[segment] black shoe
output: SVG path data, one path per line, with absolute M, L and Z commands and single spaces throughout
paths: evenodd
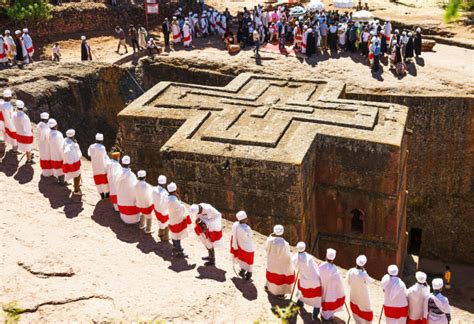
M 200 258 L 205 261 L 209 261 L 211 259 L 210 256 L 208 256 Z
M 239 273 L 239 276 L 243 278 L 245 278 L 245 270 L 241 269 Z
M 101 200 L 105 199 L 105 194 L 104 193 L 100 193 Z
M 25 164 L 31 164 L 32 165 L 36 163 L 32 160 L 27 160 Z
M 301 300 L 299 300 L 296 302 L 296 306 L 297 306 L 301 308 L 303 308 L 304 304 Z
M 215 260 L 212 259 L 206 262 L 205 263 L 204 265 L 207 266 L 214 266 L 215 264 Z
M 245 280 L 249 281 L 250 279 L 251 281 L 252 273 L 251 272 L 247 272 L 245 276 Z
M 182 251 L 181 252 L 177 252 L 175 255 L 176 257 L 181 258 L 188 258 L 188 255 L 186 254 Z

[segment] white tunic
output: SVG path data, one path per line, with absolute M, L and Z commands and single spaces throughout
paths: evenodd
M 407 290 L 408 305 L 408 319 L 414 321 L 420 321 L 427 318 L 427 312 L 424 310 L 427 309 L 428 298 L 430 294 L 430 289 L 428 285 L 424 285 L 416 283 Z
M 254 261 L 254 254 L 255 250 L 252 237 L 253 233 L 250 227 L 246 224 L 241 224 L 238 221 L 233 224 L 232 228 L 231 247 L 231 254 L 233 255 L 233 259 L 234 263 L 239 263 L 240 267 L 245 271 L 252 272 L 252 268 Z
M 10 35 L 4 37 L 8 48 L 7 51 L 7 56 L 9 59 L 13 59 L 13 58 L 17 53 L 16 45 L 12 36 Z
M 113 205 L 115 210 L 118 211 L 117 196 L 117 182 L 120 175 L 122 171 L 122 168 L 119 162 L 111 158 L 107 166 L 107 179 L 110 191 L 110 193 L 109 198 Z
M 173 41 L 175 44 L 180 42 L 181 40 L 181 33 L 179 25 L 176 23 L 172 23 L 171 28 L 171 29 L 173 36 Z
M 222 232 L 222 216 L 220 212 L 211 205 L 206 203 L 199 204 L 202 208 L 202 213 L 195 216 L 202 221 L 206 226 L 206 232 L 202 232 L 201 226 L 196 225 L 195 230 L 201 241 L 205 246 L 208 249 L 219 247 L 223 247 Z
M 37 138 L 39 150 L 40 164 L 42 171 L 42 175 L 46 177 L 52 176 L 51 159 L 49 144 L 48 139 L 49 141 L 50 130 L 49 126 L 44 122 L 40 121 L 37 126 Z
M 50 151 L 51 159 L 51 165 L 53 176 L 58 177 L 64 175 L 62 167 L 63 165 L 63 146 L 64 138 L 61 132 L 57 130 L 50 130 L 48 142 Z
M 167 206 L 168 197 L 169 195 L 166 189 L 158 185 L 158 186 L 153 189 L 152 195 L 154 207 L 155 215 L 158 221 L 159 230 L 160 229 L 162 230 L 168 227 L 169 222 L 169 218 Z
M 107 156 L 107 152 L 105 146 L 99 143 L 95 143 L 90 145 L 88 149 L 88 155 L 91 159 L 92 169 L 93 174 L 94 182 L 99 193 L 106 193 L 110 191 L 107 177 L 107 166 L 110 161 L 109 157 Z
M 307 43 L 307 38 L 309 33 L 307 30 L 303 32 L 303 37 L 301 45 L 301 51 L 304 55 L 306 53 Z
M 152 192 L 153 189 L 152 186 L 145 181 L 140 180 L 136 183 L 135 187 L 136 205 L 140 213 L 150 219 L 154 209 L 153 203 Z
M 289 247 L 289 243 L 285 241 L 282 237 L 277 237 L 269 236 L 267 239 L 265 248 L 267 256 L 266 283 L 268 290 L 275 295 L 282 295 L 291 293 L 291 291 L 295 278 L 294 267 L 291 259 L 292 257 Z
M 183 40 L 184 46 L 188 46 L 191 44 L 192 40 L 191 30 L 189 25 L 186 23 L 183 27 Z
M 408 304 L 406 287 L 404 283 L 400 278 L 391 276 L 387 274 L 381 279 L 381 285 L 384 291 L 384 303 L 383 305 L 387 324 L 405 324 L 407 320 L 408 308 Z
M 167 199 L 167 207 L 169 215 L 169 226 L 170 236 L 172 240 L 181 240 L 188 237 L 188 228 L 192 223 L 191 219 L 184 205 L 177 197 L 173 195 L 169 195 Z
M 374 280 L 369 276 L 365 270 L 355 268 L 351 268 L 347 273 L 347 281 L 350 288 L 350 307 L 354 317 L 356 323 L 372 323 L 373 319 L 373 313 L 370 300 L 368 287 Z
M 19 152 L 31 152 L 33 144 L 33 134 L 32 129 L 31 122 L 28 116 L 22 111 L 16 111 L 13 116 L 13 122 L 16 132 L 16 139 Z
M 28 54 L 28 56 L 32 57 L 34 53 L 34 48 L 32 39 L 30 35 L 28 34 L 23 33 L 22 38 L 23 36 L 23 39 L 24 45 Z
M 206 18 L 201 18 L 200 22 L 201 30 L 202 34 L 206 34 L 207 36 L 208 32 L 208 22 Z
M 14 125 L 13 120 L 14 111 L 11 102 L 5 101 L 1 103 L 0 110 L 0 134 L 2 138 L 5 142 L 13 147 L 17 145 L 16 138 L 16 130 Z
M 321 313 L 323 318 L 327 320 L 333 317 L 335 313 L 342 310 L 344 305 L 345 300 L 345 296 L 343 284 L 338 268 L 335 265 L 328 262 L 324 262 L 319 266 L 319 270 L 322 288 L 322 309 Z
M 118 175 L 116 184 L 117 188 L 117 201 L 118 207 L 122 221 L 127 224 L 134 224 L 139 222 L 140 218 L 139 210 L 136 206 L 135 187 L 137 180 L 136 175 L 128 168 L 122 168 L 122 172 Z
M 63 170 L 65 177 L 65 181 L 73 179 L 81 175 L 81 160 L 82 154 L 79 145 L 75 141 L 70 138 L 65 138 L 63 146 Z
M 443 314 L 438 314 L 434 312 L 431 309 L 428 313 L 428 324 L 433 324 L 438 323 L 447 324 L 448 322 L 446 315 L 447 314 L 451 314 L 451 308 L 449 304 L 449 300 L 444 296 L 440 293 L 436 294 L 438 295 L 430 294 L 429 299 L 433 301 L 438 308 L 442 313 Z
M 299 300 L 308 305 L 315 308 L 321 308 L 321 285 L 318 266 L 315 260 L 311 255 L 306 252 L 301 252 L 293 255 L 292 262 L 295 268 L 299 275 L 298 284 L 298 288 L 300 295 Z
M 8 46 L 4 38 L 0 37 L 0 63 L 4 63 L 8 62 Z

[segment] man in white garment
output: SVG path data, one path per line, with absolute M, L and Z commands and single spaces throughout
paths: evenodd
M 347 273 L 347 281 L 350 288 L 350 306 L 355 322 L 359 324 L 368 323 L 372 323 L 373 319 L 373 313 L 370 300 L 368 286 L 374 281 L 368 274 L 364 267 L 367 261 L 366 255 L 359 255 L 356 260 L 356 267 L 350 269 Z
M 64 179 L 66 182 L 72 179 L 74 187 L 73 195 L 77 195 L 78 196 L 82 195 L 81 188 L 81 161 L 82 153 L 78 144 L 75 138 L 75 129 L 70 129 L 66 131 L 66 138 L 63 145 L 63 165 Z
M 33 143 L 33 134 L 31 122 L 28 116 L 24 111 L 25 110 L 25 106 L 24 102 L 20 100 L 16 100 L 16 106 L 17 110 L 13 116 L 13 122 L 16 132 L 17 148 L 19 152 L 26 153 L 26 164 L 34 164 L 32 151 Z
M 186 18 L 185 21 L 183 28 L 182 27 L 183 33 L 183 45 L 186 47 L 190 47 L 192 40 L 192 32 L 188 18 Z
M 0 106 L 0 139 L 3 139 L 6 144 L 9 145 L 14 153 L 18 153 L 17 148 L 16 134 L 16 130 L 13 121 L 14 109 L 11 101 L 12 97 L 12 93 L 10 89 L 5 89 L 3 92 L 3 101 Z
M 266 281 L 265 288 L 272 294 L 280 298 L 284 298 L 285 294 L 290 294 L 295 278 L 295 272 L 290 251 L 289 244 L 283 237 L 284 231 L 284 227 L 281 225 L 274 225 L 273 232 L 267 239 L 265 247 L 267 258 Z
M 49 177 L 53 175 L 51 165 L 51 157 L 48 140 L 49 138 L 50 129 L 47 123 L 50 115 L 46 112 L 40 114 L 41 121 L 37 125 L 37 136 L 39 152 L 40 164 L 42 171 L 42 177 Z
M 305 251 L 307 245 L 303 242 L 298 242 L 297 247 L 297 253 L 293 255 L 292 260 L 294 267 L 297 272 L 298 280 L 297 284 L 298 286 L 299 296 L 296 305 L 302 308 L 306 305 L 313 307 L 312 318 L 314 320 L 318 317 L 321 306 L 321 285 L 318 265 L 316 262 L 315 258 Z
M 119 161 L 121 156 L 120 152 L 112 152 L 111 157 L 108 164 L 106 169 L 107 173 L 107 179 L 109 187 L 110 193 L 109 199 L 113 205 L 115 211 L 119 211 L 117 201 L 117 184 L 118 178 L 122 171 L 122 168 Z
M 66 185 L 66 182 L 64 181 L 63 162 L 63 146 L 64 138 L 62 133 L 58 129 L 57 123 L 55 119 L 48 119 L 48 125 L 50 129 L 48 141 L 50 153 L 50 163 L 52 171 L 53 176 L 57 178 L 59 185 Z
M 4 66 L 6 66 L 8 62 L 8 56 L 7 58 L 8 52 L 7 54 L 8 48 L 8 46 L 5 39 L 1 34 L 0 36 L 0 63 L 3 63 Z
M 405 324 L 407 320 L 408 310 L 408 305 L 407 292 L 405 284 L 398 276 L 398 268 L 395 264 L 388 267 L 388 274 L 384 275 L 381 281 L 381 285 L 384 292 L 384 302 L 383 306 L 387 324 Z
M 8 48 L 7 49 L 7 58 L 13 63 L 17 54 L 17 51 L 15 42 L 9 30 L 5 30 L 5 34 L 4 38 Z
M 137 172 L 138 181 L 135 186 L 136 205 L 140 213 L 140 223 L 139 228 L 143 230 L 148 234 L 152 233 L 151 226 L 152 228 L 152 215 L 154 208 L 153 204 L 152 191 L 153 189 L 151 185 L 146 182 L 146 175 L 147 175 L 145 170 L 141 170 Z
M 140 214 L 138 208 L 136 207 L 135 186 L 137 182 L 136 175 L 131 171 L 130 166 L 131 160 L 129 156 L 124 156 L 122 159 L 122 169 L 116 180 L 117 192 L 117 201 L 118 207 L 122 221 L 126 224 L 135 224 L 139 223 L 140 218 Z
M 239 263 L 241 269 L 239 272 L 239 276 L 248 280 L 250 280 L 252 276 L 255 248 L 253 242 L 253 233 L 250 227 L 247 223 L 248 221 L 248 217 L 245 211 L 239 211 L 236 215 L 237 221 L 232 226 L 231 249 L 231 253 L 233 256 L 233 263 Z
M 88 155 L 91 159 L 93 176 L 94 182 L 102 200 L 108 198 L 110 190 L 109 188 L 107 176 L 107 165 L 109 164 L 110 160 L 107 154 L 106 148 L 103 144 L 104 137 L 102 133 L 97 133 L 95 137 L 96 143 L 90 145 L 88 149 Z
M 451 309 L 448 298 L 445 297 L 441 292 L 443 285 L 443 279 L 437 278 L 432 280 L 433 293 L 429 295 L 428 299 L 427 308 L 427 312 L 428 324 L 448 324 L 451 320 Z
M 409 288 L 407 292 L 408 304 L 408 323 L 413 324 L 422 324 L 426 323 L 427 318 L 427 314 L 425 311 L 427 308 L 428 298 L 430 294 L 430 289 L 426 282 L 427 276 L 424 272 L 418 271 L 415 275 L 417 281 L 414 285 Z
M 156 218 L 158 222 L 158 234 L 160 241 L 169 241 L 169 227 L 168 229 L 169 222 L 169 218 L 167 206 L 168 192 L 165 188 L 166 187 L 167 179 L 163 174 L 158 177 L 158 183 L 157 187 L 153 188 L 152 197 L 154 206 L 154 210 Z
M 321 314 L 323 319 L 328 320 L 333 320 L 335 313 L 342 310 L 345 302 L 345 296 L 343 284 L 338 268 L 334 264 L 334 260 L 336 256 L 336 250 L 329 248 L 326 253 L 326 262 L 319 265 L 319 270 L 322 288 L 322 309 Z
M 33 63 L 34 48 L 33 41 L 31 37 L 27 28 L 24 28 L 23 30 L 23 34 L 22 36 L 24 44 L 25 47 L 29 58 L 29 62 L 32 63 Z
M 208 251 L 208 256 L 201 259 L 206 261 L 205 266 L 211 266 L 215 265 L 215 247 L 223 247 L 222 234 L 222 215 L 218 210 L 211 205 L 206 203 L 202 203 L 198 204 L 193 204 L 190 208 L 190 213 L 195 216 L 195 232 Z
M 177 186 L 173 181 L 166 187 L 169 194 L 167 201 L 167 207 L 169 215 L 169 229 L 171 238 L 173 245 L 173 256 L 181 258 L 185 258 L 188 256 L 184 253 L 184 249 L 182 247 L 181 242 L 184 238 L 188 237 L 188 228 L 192 223 L 191 219 L 186 210 L 184 203 L 179 199 L 177 191 Z
M 180 27 L 176 17 L 173 17 L 171 24 L 171 29 L 173 37 L 173 41 L 174 45 L 176 45 L 181 42 L 182 38 Z

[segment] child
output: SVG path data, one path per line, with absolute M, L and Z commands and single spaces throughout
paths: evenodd
M 59 62 L 60 60 L 61 55 L 60 52 L 60 47 L 58 42 L 54 43 L 52 50 L 52 60 L 55 61 Z

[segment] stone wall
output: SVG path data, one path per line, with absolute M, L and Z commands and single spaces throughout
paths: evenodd
M 408 231 L 414 227 L 422 230 L 421 256 L 432 257 L 446 261 L 474 264 L 474 98 L 426 96 L 409 96 L 375 95 L 348 93 L 347 97 L 355 99 L 391 102 L 406 105 L 410 108 L 407 126 L 414 133 L 409 138 L 410 162 L 408 166 Z

